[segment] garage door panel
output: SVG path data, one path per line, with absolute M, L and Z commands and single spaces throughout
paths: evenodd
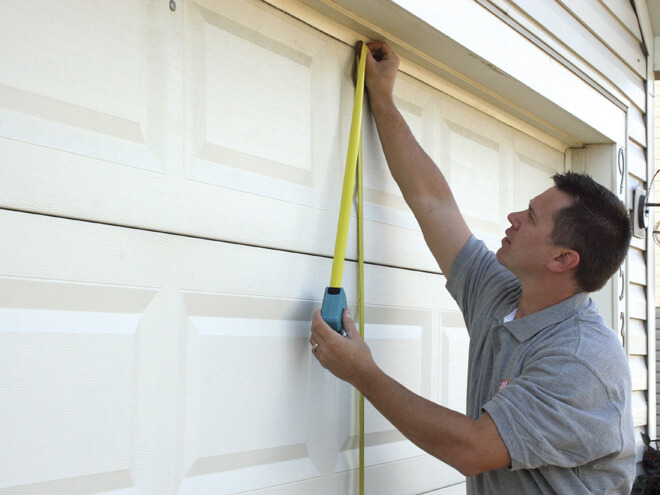
M 82 484 L 95 487 L 100 491 L 133 486 L 129 472 L 129 449 L 131 442 L 133 377 L 135 373 L 135 339 L 142 311 L 154 294 L 154 290 L 67 282 L 1 277 L 0 282 L 2 331 L 0 335 L 0 399 L 3 421 L 3 450 L 13 454 L 5 457 L 0 468 L 1 488 L 14 486 L 15 493 L 49 493 L 56 487 L 62 493 L 71 493 Z
M 503 230 L 501 224 L 500 198 L 502 193 L 500 189 L 502 178 L 506 173 L 506 157 L 509 135 L 502 126 L 471 108 L 459 102 L 446 98 L 441 101 L 442 117 L 440 131 L 441 138 L 438 152 L 442 166 L 455 198 L 473 232 L 491 246 Z
M 143 36 L 158 18 L 145 3 L 124 1 L 111 3 L 98 8 L 84 2 L 72 1 L 61 3 L 37 1 L 10 7 L 0 22 L 0 28 L 6 40 L 15 40 L 10 44 L 0 45 L 0 67 L 6 67 L 0 78 L 0 135 L 14 140 L 99 158 L 118 164 L 158 171 L 162 170 L 164 156 L 162 103 L 164 94 L 162 71 L 163 57 L 156 51 L 150 53 Z M 159 39 L 157 32 L 150 31 L 154 41 Z M 149 140 L 144 130 L 146 126 L 150 127 Z
M 195 79 L 200 82 L 201 97 L 195 108 L 203 111 L 196 123 L 200 135 L 197 141 L 219 150 L 229 150 L 263 160 L 271 164 L 280 164 L 302 170 L 309 170 L 312 162 L 310 137 L 314 114 L 311 107 L 313 100 L 311 81 L 315 74 L 312 66 L 321 45 L 314 37 L 294 28 L 284 29 L 274 24 L 263 24 L 273 32 L 258 31 L 204 8 L 198 7 L 204 18 L 204 39 L 197 45 L 204 50 L 200 55 Z M 305 51 L 290 46 L 295 41 L 300 42 Z M 229 66 L 233 69 L 229 79 L 226 71 Z M 289 38 L 303 34 L 303 40 Z M 289 39 L 280 40 L 283 34 Z
M 433 374 L 431 370 L 432 363 L 437 357 L 437 339 L 432 338 L 437 332 L 437 321 L 433 321 L 432 311 L 367 306 L 365 310 L 365 337 L 370 346 L 374 358 L 384 372 L 415 393 L 431 399 Z M 365 465 L 371 467 L 422 455 L 425 453 L 412 444 L 400 433 L 367 401 L 365 405 Z M 335 469 L 342 471 L 358 468 L 357 437 L 354 430 L 355 426 L 353 419 L 342 415 L 341 411 L 350 410 L 356 398 L 349 387 L 345 386 L 340 391 L 339 399 L 340 435 L 343 446 Z
M 553 184 L 550 179 L 556 172 L 560 171 L 541 162 L 532 157 L 523 154 L 517 153 L 515 157 L 514 170 L 515 191 L 514 202 L 515 200 L 514 209 L 519 210 L 526 209 L 531 199 L 540 194 Z
M 457 321 L 462 318 L 460 313 L 443 313 L 442 318 L 443 322 L 441 340 L 442 352 L 440 361 L 441 365 L 439 388 L 439 403 L 445 407 L 466 414 L 467 389 L 467 358 L 469 347 L 469 338 L 466 328 Z
M 0 212 L 0 234 L 8 241 L 0 246 L 0 271 L 4 296 L 2 310 L 3 369 L 1 392 L 17 462 L 5 462 L 1 490 L 40 484 L 47 494 L 59 486 L 71 487 L 77 477 L 108 481 L 98 492 L 115 489 L 129 493 L 234 493 L 256 490 L 278 494 L 285 483 L 292 493 L 348 493 L 356 483 L 356 392 L 324 370 L 312 356 L 308 342 L 309 318 L 319 303 L 331 260 L 322 258 L 14 212 Z M 367 336 L 382 367 L 412 389 L 432 399 L 439 394 L 436 376 L 440 352 L 440 311 L 452 306 L 440 276 L 379 266 L 367 266 Z M 407 474 L 404 493 L 427 491 L 455 479 L 453 472 L 409 443 L 369 406 L 367 413 L 367 461 L 370 475 L 387 480 L 396 465 Z M 348 263 L 344 283 L 355 315 L 355 265 Z M 22 257 L 11 256 L 12 245 L 22 245 Z M 11 332 L 9 322 L 20 322 Z
M 0 206 L 15 209 L 316 254 L 332 255 L 353 97 L 353 48 L 299 21 L 259 0 L 185 2 L 174 13 L 161 4 L 118 2 L 95 9 L 74 0 L 62 3 L 38 2 L 8 10 L 2 21 L 9 39 L 21 40 L 18 50 L 0 48 L 0 126 L 0 154 L 10 166 L 0 168 Z M 498 243 L 506 213 L 491 205 L 510 178 L 512 129 L 402 72 L 395 87 L 395 99 L 415 136 L 447 174 L 474 230 L 492 246 Z M 364 130 L 366 259 L 378 263 L 438 272 L 415 221 L 387 169 L 372 120 L 367 116 Z M 357 256 L 353 219 L 347 252 L 350 259 Z M 51 39 L 38 34 L 39 29 L 53 35 Z M 58 57 L 44 57 L 57 49 Z
M 319 173 L 334 155 L 327 139 L 325 143 L 318 142 L 314 137 L 328 135 L 337 127 L 337 111 L 327 103 L 337 99 L 337 85 L 326 84 L 330 70 L 335 69 L 335 83 L 342 72 L 337 65 L 339 57 L 325 57 L 326 41 L 315 33 L 292 24 L 286 17 L 248 3 L 238 5 L 227 2 L 208 7 L 193 4 L 188 39 L 194 61 L 189 78 L 194 87 L 190 97 L 192 140 L 189 144 L 186 174 L 187 178 L 310 206 L 319 206 Z
M 553 185 L 551 178 L 555 173 L 564 172 L 564 154 L 552 149 L 541 143 L 517 136 L 514 140 L 513 180 L 515 187 L 515 202 L 512 206 L 515 210 L 526 209 L 531 198 L 542 193 L 546 189 Z
M 307 435 L 311 413 L 308 401 L 311 357 L 309 350 L 309 318 L 315 308 L 311 303 L 263 298 L 196 294 L 188 292 L 184 294 L 189 313 L 190 324 L 199 336 L 199 376 L 190 378 L 200 380 L 193 388 L 199 392 L 198 458 L 188 473 L 188 477 L 211 476 L 224 487 L 243 481 L 231 493 L 282 483 L 289 483 L 319 476 L 319 472 L 308 458 Z M 264 465 L 281 464 L 280 469 L 266 475 Z M 258 362 L 260 366 L 245 366 L 251 362 Z
M 492 249 L 498 249 L 503 233 L 509 224 L 506 218 L 509 212 L 525 208 L 530 199 L 552 185 L 550 178 L 553 174 L 564 170 L 564 154 L 553 149 L 515 130 L 511 129 L 465 105 L 447 98 L 440 101 L 442 125 L 439 131 L 441 147 L 437 152 L 443 169 L 457 201 L 472 231 Z
M 457 201 L 461 205 L 465 216 L 473 217 L 482 221 L 497 224 L 499 220 L 499 207 L 482 208 L 484 204 L 491 205 L 498 205 L 499 192 L 500 164 L 500 143 L 487 137 L 480 133 L 456 123 L 448 119 L 445 137 L 451 162 L 449 174 L 449 180 Z
M 2 26 L 6 39 L 23 40 L 25 43 L 14 43 L 11 51 L 6 47 L 0 56 L 2 63 L 14 68 L 2 74 L 3 84 L 16 88 L 106 114 L 140 120 L 139 93 L 134 85 L 136 76 L 143 74 L 140 62 L 144 53 L 142 37 L 147 7 L 145 2 L 121 1 L 94 7 L 83 1 L 70 0 L 64 3 L 54 4 L 45 0 L 35 0 L 28 3 L 16 1 L 5 4 Z M 98 91 L 109 91 L 120 98 L 116 101 L 99 98 Z
M 277 10 L 258 2 L 198 2 L 186 14 L 186 77 L 188 82 L 186 122 L 189 134 L 185 149 L 185 179 L 212 185 L 216 192 L 208 206 L 214 216 L 223 216 L 209 229 L 211 237 L 331 256 L 334 243 L 345 158 L 343 127 L 350 119 L 354 91 L 352 79 L 352 48 L 329 38 Z M 353 219 L 348 250 L 349 256 L 355 255 Z

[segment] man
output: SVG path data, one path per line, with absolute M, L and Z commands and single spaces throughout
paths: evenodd
M 630 220 L 623 204 L 610 192 L 585 175 L 567 173 L 554 176 L 555 186 L 530 201 L 528 209 L 508 215 L 510 225 L 496 255 L 473 237 L 456 204 L 444 176 L 417 143 L 391 98 L 399 60 L 386 43 L 370 43 L 366 63 L 366 84 L 381 143 L 392 174 L 419 223 L 427 243 L 448 281 L 446 286 L 461 308 L 470 334 L 467 415 L 452 411 L 413 393 L 380 371 L 346 311 L 343 318 L 348 337 L 342 337 L 327 326 L 317 311 L 313 317 L 310 341 L 318 361 L 335 375 L 357 387 L 378 410 L 413 443 L 467 475 L 468 494 L 629 494 L 635 472 L 634 436 L 630 396 L 631 384 L 627 358 L 614 332 L 605 326 L 587 293 L 602 287 L 623 261 L 631 238 Z

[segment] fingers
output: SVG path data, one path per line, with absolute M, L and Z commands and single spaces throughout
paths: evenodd
M 378 41 L 376 42 L 372 42 L 367 45 L 370 53 L 373 58 L 376 62 L 380 62 L 386 60 L 392 59 L 395 55 L 394 53 L 387 43 L 382 41 Z
M 312 352 L 318 360 L 317 352 L 323 338 L 323 326 L 327 325 L 323 320 L 321 316 L 321 311 L 317 310 L 313 315 L 312 320 L 311 330 L 311 334 L 309 342 L 312 347 Z
M 321 311 L 317 310 L 313 315 L 312 320 L 310 343 L 313 345 L 315 342 L 320 344 L 324 342 L 328 331 L 331 332 L 335 332 L 329 326 L 323 319 L 321 315 Z M 311 342 L 313 338 L 314 342 Z
M 398 74 L 399 59 L 387 43 L 382 41 L 367 43 L 366 75 L 365 82 L 371 105 L 378 101 L 391 99 L 396 78 Z
M 313 315 L 312 320 L 310 344 L 318 343 L 321 344 L 324 342 L 342 336 L 332 329 L 323 319 L 321 315 L 321 311 L 317 310 Z M 344 328 L 348 336 L 352 338 L 356 336 L 359 337 L 360 335 L 350 315 L 350 312 L 347 307 L 342 314 L 342 320 Z
M 312 346 L 316 344 L 322 345 L 325 343 L 330 342 L 334 339 L 343 338 L 340 334 L 334 331 L 323 319 L 321 315 L 321 311 L 317 310 L 312 316 L 311 335 L 309 341 Z M 347 307 L 342 314 L 342 322 L 348 338 L 353 339 L 361 339 L 360 334 L 350 315 L 350 312 Z
M 336 332 L 323 321 L 320 311 L 316 311 L 312 318 L 312 334 L 310 338 L 311 350 L 314 356 L 321 366 L 329 371 L 337 377 L 354 385 L 370 370 L 377 368 L 374 361 L 369 348 L 361 338 L 348 310 L 346 308 L 342 315 L 342 322 L 347 335 L 343 336 Z
M 343 312 L 342 319 L 343 326 L 349 338 L 360 338 L 360 335 L 350 315 L 350 312 L 347 307 Z
M 392 60 L 398 60 L 398 57 L 387 43 L 383 41 L 376 41 L 374 42 L 368 42 L 367 45 L 368 49 L 367 56 L 377 62 Z M 358 59 L 360 58 L 362 51 L 363 41 L 358 41 L 355 47 Z
M 359 61 L 362 51 L 363 41 L 358 41 L 355 46 L 356 54 Z

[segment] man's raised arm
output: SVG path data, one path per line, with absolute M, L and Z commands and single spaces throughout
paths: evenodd
M 471 234 L 457 206 L 446 179 L 432 160 L 419 145 L 393 101 L 393 89 L 398 70 L 399 59 L 385 42 L 368 43 L 366 67 L 366 81 L 371 109 L 374 116 L 380 140 L 389 168 L 405 199 L 419 223 L 428 246 L 438 263 L 443 273 L 448 277 L 449 271 L 456 256 L 467 241 Z

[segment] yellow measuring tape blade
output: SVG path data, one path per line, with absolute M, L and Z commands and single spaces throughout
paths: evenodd
M 351 209 L 355 186 L 356 172 L 357 168 L 358 194 L 358 288 L 359 330 L 360 334 L 364 339 L 364 264 L 363 199 L 362 128 L 362 109 L 363 103 L 367 45 L 363 42 L 358 67 L 355 95 L 344 178 L 335 246 L 330 286 L 334 288 L 340 288 L 342 279 L 347 243 Z M 364 396 L 359 393 L 359 420 L 359 494 L 364 495 L 364 476 L 365 464 L 364 453 L 365 449 L 364 440 Z
M 347 155 L 337 231 L 330 286 L 338 289 L 341 285 L 347 243 L 350 215 L 355 184 L 355 178 L 361 130 L 365 72 L 366 64 L 366 42 L 362 47 L 358 69 L 357 79 Z
M 359 333 L 364 340 L 364 326 L 365 322 L 364 313 L 364 228 L 363 205 L 363 173 L 362 150 L 362 132 L 360 132 L 357 170 L 358 190 L 358 295 L 359 317 Z M 365 486 L 364 481 L 365 460 L 364 415 L 364 397 L 360 392 L 359 400 L 359 495 L 364 495 Z

